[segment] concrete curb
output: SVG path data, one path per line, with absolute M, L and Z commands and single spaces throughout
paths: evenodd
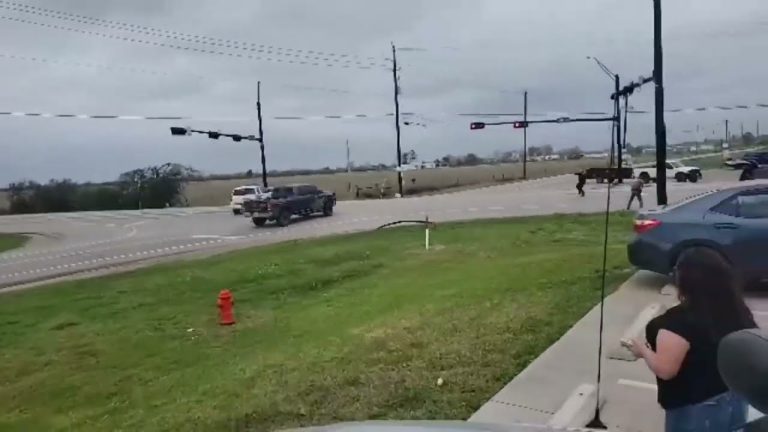
M 563 404 L 550 419 L 547 424 L 548 426 L 556 429 L 577 428 L 585 427 L 593 418 L 597 404 L 597 390 L 594 385 L 585 383 L 576 387 Z M 601 396 L 600 407 L 605 403 L 605 398 Z
M 651 303 L 642 310 L 628 328 L 623 333 L 621 338 L 608 354 L 608 358 L 617 360 L 632 361 L 638 360 L 628 349 L 622 346 L 620 342 L 622 339 L 633 340 L 637 338 L 644 339 L 644 331 L 648 322 L 665 311 L 666 307 L 659 303 Z

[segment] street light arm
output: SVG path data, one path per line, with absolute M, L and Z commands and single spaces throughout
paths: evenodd
M 587 56 L 587 59 L 591 59 L 595 61 L 595 62 L 603 71 L 607 75 L 613 80 L 615 76 L 615 75 L 605 64 L 600 61 L 597 57 Z

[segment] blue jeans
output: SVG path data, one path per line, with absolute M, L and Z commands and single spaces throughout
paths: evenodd
M 666 411 L 665 426 L 665 432 L 729 432 L 738 430 L 746 423 L 748 404 L 744 399 L 730 391 L 700 403 Z

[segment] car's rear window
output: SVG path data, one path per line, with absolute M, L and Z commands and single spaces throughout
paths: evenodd
M 233 196 L 235 196 L 254 195 L 256 192 L 254 188 L 238 188 L 240 189 L 235 189 L 233 192 Z

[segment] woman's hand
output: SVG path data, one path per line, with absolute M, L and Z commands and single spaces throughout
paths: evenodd
M 628 349 L 638 358 L 645 358 L 645 353 L 650 350 L 650 346 L 644 340 L 639 338 L 632 339 L 632 343 Z

